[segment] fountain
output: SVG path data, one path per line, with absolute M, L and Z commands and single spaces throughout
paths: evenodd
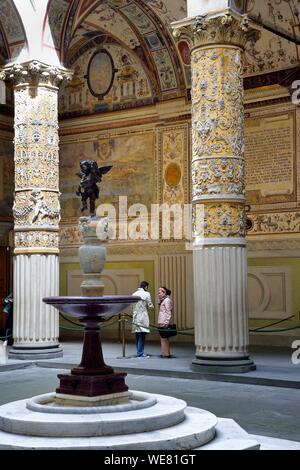
M 96 235 L 100 232 L 108 233 L 108 219 L 99 219 L 94 215 L 93 195 L 91 200 L 91 217 L 80 217 L 80 226 L 85 244 L 78 250 L 84 278 L 81 287 L 83 297 L 53 297 L 42 299 L 48 304 L 71 317 L 78 318 L 84 327 L 84 337 L 81 363 L 72 369 L 70 374 L 58 374 L 60 385 L 54 392 L 0 406 L 0 449 L 37 449 L 41 450 L 60 449 L 133 450 L 181 450 L 198 449 L 214 439 L 218 420 L 214 415 L 206 411 L 188 407 L 184 401 L 170 397 L 128 390 L 125 380 L 127 373 L 117 373 L 109 366 L 104 363 L 101 343 L 100 328 L 105 319 L 118 314 L 128 306 L 139 301 L 140 297 L 126 296 L 104 296 L 104 286 L 100 277 L 106 260 L 106 248 Z M 83 198 L 84 208 L 86 203 L 87 191 Z M 87 162 L 82 165 L 85 169 Z

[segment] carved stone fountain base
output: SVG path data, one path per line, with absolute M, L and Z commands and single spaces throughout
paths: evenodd
M 188 407 L 185 402 L 171 397 L 132 391 L 125 403 L 117 401 L 113 406 L 104 403 L 93 406 L 84 403 L 79 406 L 70 402 L 66 404 L 57 402 L 57 398 L 54 393 L 44 395 L 7 404 L 0 407 L 0 450 L 102 450 L 108 452 L 115 450 L 206 450 L 234 450 L 259 449 L 259 443 L 231 420 L 218 420 L 216 416 L 204 410 Z
M 124 373 L 115 373 L 111 374 L 95 376 L 64 374 L 57 375 L 60 381 L 60 387 L 56 389 L 56 393 L 61 394 L 76 396 L 96 397 L 106 395 L 127 392 L 128 388 L 125 382 L 125 377 L 128 375 Z

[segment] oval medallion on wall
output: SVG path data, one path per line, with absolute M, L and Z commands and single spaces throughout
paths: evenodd
M 87 76 L 89 89 L 93 96 L 97 97 L 101 99 L 109 92 L 113 84 L 116 71 L 113 60 L 110 54 L 106 50 L 102 49 L 95 52 L 92 56 L 89 63 L 88 67 Z
M 181 180 L 181 178 L 182 174 L 181 169 L 178 164 L 174 163 L 170 163 L 167 167 L 165 171 L 165 181 L 169 187 L 174 187 L 178 186 Z
M 189 44 L 185 41 L 181 41 L 178 43 L 178 47 L 183 63 L 187 66 L 191 65 L 191 54 Z

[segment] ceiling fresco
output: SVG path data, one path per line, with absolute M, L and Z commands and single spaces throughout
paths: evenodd
M 273 0 L 268 1 L 248 0 L 246 8 L 248 15 L 260 22 L 277 30 L 281 35 L 276 35 L 268 31 L 262 31 L 260 40 L 254 44 L 250 42 L 247 45 L 245 72 L 246 75 L 250 75 L 282 69 L 297 65 L 300 61 L 300 48 L 294 43 L 282 37 L 286 33 L 293 38 L 300 40 L 300 0 Z
M 172 22 L 185 18 L 187 14 L 187 0 L 49 0 L 43 28 L 43 46 L 48 47 L 53 43 L 62 63 L 75 71 L 74 80 L 61 91 L 64 96 L 63 113 L 69 114 L 121 109 L 148 104 L 187 95 L 187 91 L 190 87 L 190 52 L 188 40 L 182 37 L 178 40 L 173 37 L 171 27 Z M 261 37 L 257 43 L 249 41 L 246 46 L 245 63 L 245 76 L 249 77 L 299 66 L 300 60 L 300 48 L 294 41 L 300 40 L 300 0 L 232 0 L 236 8 L 246 11 L 249 16 L 261 24 Z M 27 42 L 22 22 L 12 0 L 0 0 L 0 60 L 5 61 L 15 58 Z M 91 92 L 88 80 L 88 71 L 91 58 L 100 49 L 110 55 L 114 70 L 112 85 L 105 95 L 101 96 L 101 103 Z M 273 33 L 274 28 L 279 34 Z
M 177 8 L 172 12 L 172 2 L 121 0 L 108 0 L 97 2 L 80 2 L 77 6 L 77 12 L 73 20 L 72 36 L 65 53 L 64 61 L 67 66 L 77 69 L 76 78 L 82 83 L 76 103 L 72 98 L 68 99 L 68 95 L 72 95 L 72 88 L 68 85 L 60 93 L 65 96 L 64 110 L 60 109 L 64 114 L 71 113 L 101 111 L 122 109 L 150 104 L 160 100 L 175 98 L 186 94 L 189 76 L 189 67 L 183 65 L 178 55 L 176 45 L 170 29 L 170 23 L 180 16 L 186 17 L 185 1 L 175 2 Z M 89 96 L 88 72 L 90 57 L 100 48 L 110 53 L 116 71 L 112 88 L 102 99 L 101 103 L 96 103 L 94 97 Z

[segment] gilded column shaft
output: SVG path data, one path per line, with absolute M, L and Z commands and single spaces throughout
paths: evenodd
M 207 239 L 239 239 L 240 244 L 245 237 L 245 173 L 244 148 L 243 68 L 243 47 L 251 34 L 246 17 L 235 18 L 228 13 L 218 17 L 208 19 L 204 18 L 196 18 L 193 27 L 192 74 L 192 125 L 193 157 L 192 162 L 193 204 L 204 204 L 204 227 L 194 227 L 196 240 L 200 237 Z
M 194 209 L 194 281 L 196 358 L 194 362 L 196 368 L 218 371 L 250 371 L 254 366 L 248 354 L 247 281 L 247 265 L 245 207 L 244 117 L 243 94 L 243 49 L 250 35 L 255 34 L 249 27 L 247 17 L 227 12 L 218 16 L 202 17 L 184 21 L 184 32 L 190 36 L 192 45 L 192 194 Z
M 60 220 L 59 183 L 58 94 L 58 88 L 61 81 L 71 76 L 67 70 L 55 68 L 36 61 L 26 63 L 7 65 L 1 73 L 1 78 L 8 79 L 14 82 L 15 108 L 15 198 L 13 206 L 15 237 L 14 282 L 14 345 L 10 352 L 10 357 L 21 359 L 61 357 L 62 353 L 58 343 L 59 319 L 54 309 L 47 306 L 42 302 L 43 297 L 58 295 L 59 287 L 59 224 Z
M 58 254 L 60 210 L 59 195 L 59 164 L 58 111 L 57 99 L 59 83 L 68 73 L 35 61 L 24 64 L 17 64 L 5 67 L 4 72 L 5 77 L 13 81 L 15 86 L 15 198 L 13 210 L 15 225 L 15 254 L 28 253 L 39 253 Z

